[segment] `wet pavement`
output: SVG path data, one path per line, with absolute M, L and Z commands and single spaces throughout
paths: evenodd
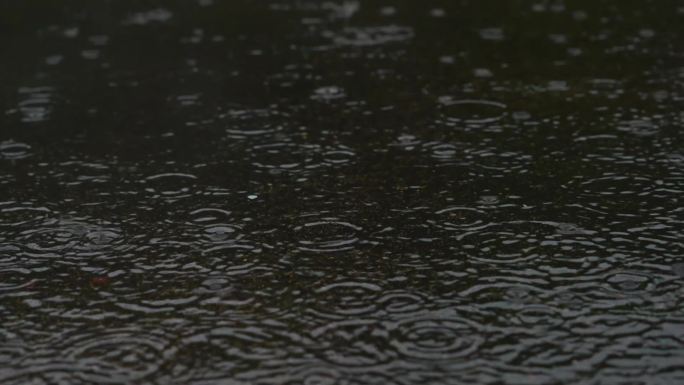
M 4 2 L 0 25 L 0 384 L 684 384 L 684 147 L 681 134 L 684 121 L 684 3 L 676 1 L 344 1 L 41 1 Z

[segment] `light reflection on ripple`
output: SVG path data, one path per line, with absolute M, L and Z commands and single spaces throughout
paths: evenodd
M 31 156 L 31 146 L 27 144 L 10 140 L 0 142 L 0 159 L 5 159 L 14 160 L 23 159 Z
M 211 242 L 223 242 L 233 238 L 234 234 L 237 230 L 229 225 L 213 225 L 205 227 L 204 233 L 205 238 Z
M 372 46 L 404 41 L 409 40 L 413 37 L 414 33 L 412 28 L 403 26 L 393 25 L 373 27 L 349 27 L 345 28 L 341 31 L 326 31 L 322 34 L 333 41 L 337 46 Z
M 155 7 L 95 4 L 80 10 L 36 6 L 37 0 L 23 0 L 6 9 L 11 31 L 5 38 L 5 106 L 0 119 L 0 384 L 120 384 L 458 384 L 651 383 L 682 384 L 684 264 L 682 255 L 684 168 L 681 141 L 683 71 L 672 43 L 681 34 L 675 17 L 659 17 L 678 7 L 655 1 L 640 7 L 622 2 L 540 2 L 521 6 L 515 17 L 488 9 L 488 2 L 393 2 L 282 0 L 225 2 L 201 0 Z M 615 80 L 586 77 L 598 65 Z
M 315 295 L 314 304 L 312 308 L 319 317 L 334 319 L 342 319 L 346 317 L 366 315 L 373 313 L 377 306 L 376 296 L 381 291 L 381 287 L 369 282 L 350 281 L 346 280 L 329 284 L 315 288 Z
M 81 330 L 76 334 L 67 336 L 49 349 L 58 349 L 60 359 L 50 360 L 51 351 L 37 351 L 25 362 L 26 367 L 22 367 L 3 380 L 18 383 L 28 383 L 29 379 L 36 379 L 36 374 L 48 383 L 71 383 L 126 384 L 141 381 L 158 372 L 165 363 L 174 356 L 177 350 L 166 336 L 162 336 L 157 333 L 144 333 L 136 329 L 101 329 Z M 47 354 L 46 358 L 40 355 Z
M 352 162 L 356 155 L 354 151 L 350 148 L 345 146 L 341 146 L 336 149 L 331 149 L 326 151 L 322 154 L 326 163 L 333 165 L 337 165 L 346 164 Z
M 428 303 L 428 298 L 420 294 L 408 291 L 398 290 L 392 291 L 385 291 L 377 299 L 381 314 L 385 313 L 389 315 L 406 317 L 413 316 L 423 311 Z
M 30 224 L 35 226 L 38 222 L 42 221 L 53 212 L 46 207 L 38 207 L 22 204 L 17 204 L 14 202 L 2 202 L 0 205 L 0 214 L 2 215 L 2 219 L 0 222 L 0 227 L 5 226 L 12 228 L 18 228 L 26 226 Z
M 57 220 L 49 220 L 42 223 L 42 227 L 35 229 L 25 230 L 19 234 L 24 245 L 29 251 L 41 254 L 49 252 L 82 251 L 86 251 L 103 250 L 120 244 L 122 240 L 122 236 L 118 227 L 94 225 L 82 220 L 62 218 Z
M 53 110 L 54 98 L 54 88 L 49 86 L 40 86 L 36 87 L 23 87 L 19 88 L 18 93 L 22 96 L 23 100 L 19 102 L 18 106 L 22 114 L 22 121 L 28 123 L 33 123 L 42 122 L 48 120 Z
M 333 252 L 344 251 L 353 249 L 355 244 L 359 241 L 357 234 L 363 228 L 347 222 L 339 221 L 333 218 L 324 218 L 321 221 L 309 222 L 294 228 L 299 237 L 299 250 L 311 252 Z
M 651 277 L 643 273 L 625 271 L 612 274 L 605 277 L 605 282 L 608 289 L 621 293 L 641 293 L 649 291 L 653 289 L 653 283 Z
M 383 346 L 379 342 L 385 340 L 388 336 L 388 332 L 381 322 L 368 319 L 358 318 L 341 321 L 332 321 L 324 325 L 312 329 L 309 333 L 310 338 L 316 343 L 314 352 L 321 358 L 333 364 L 348 367 L 374 367 L 387 363 L 391 357 L 390 352 L 383 350 Z
M 174 355 L 176 351 L 166 337 L 149 333 L 143 334 L 136 330 L 109 330 L 103 335 L 101 330 L 87 337 L 81 334 L 72 339 L 66 339 L 66 347 L 63 351 L 65 359 L 78 363 L 77 365 L 87 368 L 80 376 L 85 379 L 99 383 L 125 383 L 143 379 L 159 370 L 162 364 Z
M 163 173 L 149 176 L 144 179 L 145 186 L 145 191 L 151 194 L 152 198 L 158 198 L 173 201 L 191 196 L 193 192 L 193 188 L 197 177 L 191 174 L 181 173 Z
M 86 223 L 72 220 L 60 220 L 47 223 L 45 227 L 24 231 L 21 235 L 27 248 L 32 251 L 39 252 L 68 250 L 78 245 L 81 240 L 88 232 L 88 227 Z
M 228 127 L 226 130 L 230 138 L 239 139 L 244 139 L 261 136 L 269 136 L 282 130 L 283 126 L 278 121 L 278 114 L 268 109 L 232 109 L 219 115 L 219 118 L 225 120 Z
M 192 211 L 188 214 L 191 216 L 191 221 L 200 224 L 220 222 L 231 217 L 232 213 L 228 210 L 213 208 L 203 208 Z
M 436 313 L 399 322 L 392 327 L 390 336 L 391 343 L 402 356 L 413 359 L 442 361 L 459 360 L 457 359 L 471 360 L 476 353 L 481 350 L 481 346 L 485 341 L 484 337 L 480 334 L 474 324 L 453 314 L 444 314 Z
M 260 168 L 277 172 L 297 171 L 307 166 L 311 158 L 307 146 L 283 142 L 253 146 L 252 151 L 253 165 Z
M 497 102 L 485 100 L 455 99 L 450 96 L 443 96 L 439 98 L 439 102 L 442 106 L 444 116 L 447 122 L 453 123 L 480 124 L 496 122 L 504 117 L 504 112 L 506 108 L 505 104 Z
M 428 223 L 442 229 L 451 231 L 475 229 L 486 224 L 486 212 L 473 208 L 461 206 L 453 206 L 435 212 L 435 217 L 440 219 L 429 220 Z
M 258 250 L 256 245 L 248 241 L 240 242 L 228 242 L 210 247 L 201 251 L 201 259 L 198 263 L 212 269 L 212 271 L 219 271 L 224 272 L 228 275 L 239 275 L 248 274 L 256 269 L 259 265 L 252 253 Z

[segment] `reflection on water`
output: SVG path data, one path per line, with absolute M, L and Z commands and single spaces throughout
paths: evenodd
M 679 48 L 684 7 L 671 0 L 644 4 L 586 1 L 497 2 L 297 1 L 36 2 L 9 3 L 0 15 L 3 77 L 0 128 L 0 384 L 536 384 L 589 383 L 680 384 L 684 379 L 683 302 L 684 294 L 682 110 L 684 75 Z

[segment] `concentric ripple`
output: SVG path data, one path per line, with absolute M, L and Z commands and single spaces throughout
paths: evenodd
M 14 160 L 23 159 L 31 156 L 31 146 L 27 144 L 10 140 L 0 142 L 0 159 L 5 159 Z
M 389 314 L 395 316 L 409 317 L 414 316 L 422 312 L 425 308 L 429 301 L 427 297 L 418 293 L 401 290 L 396 290 L 392 291 L 385 291 L 377 300 L 380 314 Z
M 487 100 L 465 99 L 455 99 L 450 96 L 444 96 L 439 98 L 439 102 L 442 106 L 443 115 L 448 122 L 459 123 L 459 122 L 475 124 L 480 124 L 496 122 L 504 117 L 507 106 L 503 103 Z
M 230 138 L 239 139 L 245 139 L 254 137 L 267 136 L 272 135 L 277 132 L 282 130 L 283 126 L 279 123 L 277 114 L 273 111 L 269 109 L 232 109 L 227 112 L 219 115 L 219 118 L 224 119 L 227 125 L 226 131 Z
M 355 244 L 359 241 L 358 233 L 362 228 L 351 223 L 337 220 L 333 218 L 323 218 L 323 220 L 306 223 L 294 229 L 298 237 L 299 250 L 313 252 L 335 252 L 349 250 L 353 249 Z
M 65 339 L 60 346 L 60 357 L 63 364 L 51 372 L 49 368 L 46 377 L 58 378 L 63 376 L 58 372 L 63 372 L 71 377 L 91 383 L 106 384 L 127 384 L 143 380 L 158 371 L 176 353 L 176 349 L 168 338 L 155 333 L 145 333 L 136 329 L 97 329 L 86 332 L 82 331 L 77 334 Z
M 371 319 L 355 318 L 350 320 L 333 321 L 311 330 L 308 336 L 317 343 L 312 347 L 317 356 L 332 364 L 347 367 L 374 367 L 388 362 L 391 357 L 391 352 L 384 349 L 384 341 L 387 337 L 387 331 L 382 323 Z
M 636 272 L 623 271 L 608 275 L 605 279 L 605 282 L 608 288 L 617 292 L 624 293 L 633 293 L 646 292 L 653 289 L 654 285 L 652 281 L 652 278 L 645 274 Z
M 23 231 L 20 235 L 24 245 L 31 252 L 39 253 L 56 252 L 74 250 L 92 251 L 97 250 L 101 250 L 114 245 L 120 244 L 123 239 L 120 230 L 113 226 L 103 226 L 93 225 L 88 222 L 75 219 L 48 220 L 40 227 Z
M 122 235 L 119 229 L 112 227 L 104 227 L 100 228 L 95 228 L 88 231 L 85 235 L 85 239 L 95 248 L 102 247 L 113 244 L 122 239 Z
M 144 179 L 145 186 L 145 191 L 151 194 L 153 198 L 159 198 L 173 201 L 191 196 L 193 192 L 193 187 L 197 178 L 195 175 L 184 173 L 162 173 L 149 176 Z
M 402 321 L 394 326 L 390 334 L 391 343 L 402 356 L 411 359 L 443 361 L 462 359 L 472 359 L 473 355 L 481 350 L 481 346 L 485 341 L 484 337 L 480 334 L 471 322 L 454 315 L 442 315 L 438 314 Z
M 684 385 L 684 85 L 682 1 L 503 1 L 315 0 L 60 1 L 20 0 L 0 8 L 0 39 L 3 43 L 0 124 L 0 385 L 186 385 L 641 384 Z
M 27 230 L 21 233 L 24 243 L 29 250 L 37 252 L 62 251 L 70 249 L 78 245 L 83 239 L 89 231 L 87 223 L 71 220 L 52 221 L 49 225 L 34 229 Z
M 252 159 L 252 164 L 256 167 L 273 172 L 299 171 L 306 166 L 310 157 L 310 149 L 307 149 L 307 146 L 289 142 L 279 142 L 254 146 L 251 153 Z
M 200 232 L 202 239 L 210 243 L 218 243 L 234 241 L 240 238 L 241 225 L 235 223 L 235 219 L 230 211 L 224 209 L 214 208 L 200 208 L 189 213 L 189 220 L 187 224 L 193 227 L 193 232 Z
M 29 226 L 39 227 L 41 222 L 43 222 L 53 211 L 45 207 L 38 207 L 28 204 L 17 204 L 17 202 L 7 202 L 4 204 L 0 205 L 0 215 L 2 215 L 2 221 L 0 221 L 0 227 L 6 227 L 14 229 L 23 228 Z
M 340 146 L 337 148 L 330 149 L 322 153 L 325 163 L 331 165 L 341 165 L 349 163 L 353 161 L 357 154 L 350 148 L 345 146 Z
M 484 211 L 474 208 L 462 206 L 453 206 L 435 212 L 434 214 L 435 219 L 428 220 L 428 223 L 439 228 L 450 231 L 465 230 L 472 230 L 487 224 L 486 220 L 487 216 Z
M 326 284 L 315 289 L 315 303 L 312 307 L 318 315 L 326 318 L 337 319 L 353 316 L 359 316 L 374 313 L 377 306 L 376 301 L 376 296 L 383 290 L 377 285 L 370 282 L 362 282 L 347 280 Z

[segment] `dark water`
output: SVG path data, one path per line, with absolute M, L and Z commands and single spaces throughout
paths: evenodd
M 684 384 L 684 145 L 684 3 L 675 1 L 264 1 L 1 1 L 0 5 L 0 384 Z

